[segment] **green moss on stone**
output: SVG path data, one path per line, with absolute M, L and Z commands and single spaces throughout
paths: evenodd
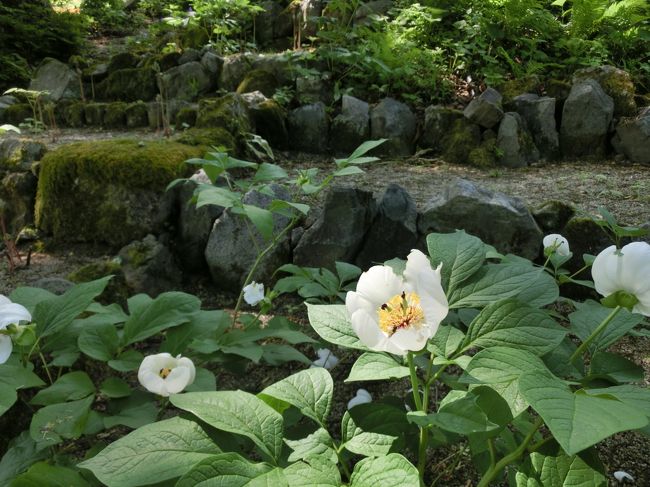
M 255 91 L 259 91 L 267 97 L 272 97 L 278 87 L 278 82 L 275 76 L 266 70 L 257 69 L 251 71 L 246 75 L 237 88 L 236 92 L 240 94 L 253 92 Z
M 66 106 L 64 110 L 64 118 L 67 126 L 76 128 L 85 126 L 85 107 L 83 102 L 76 102 Z
M 19 103 L 8 106 L 3 113 L 3 122 L 17 126 L 25 121 L 25 119 L 33 117 L 33 113 L 31 107 L 26 103 Z
M 268 141 L 271 146 L 276 148 L 283 149 L 287 147 L 288 143 L 288 134 L 286 126 L 286 115 L 285 110 L 274 100 L 270 99 L 262 102 L 257 105 L 250 110 L 256 129 L 256 133 Z
M 237 143 L 234 137 L 229 132 L 222 128 L 209 128 L 211 129 L 192 128 L 183 132 L 175 138 L 175 141 L 192 146 L 203 147 L 219 146 L 224 148 L 229 152 L 234 152 L 237 147 Z
M 175 123 L 177 129 L 181 129 L 185 127 L 192 127 L 196 124 L 197 114 L 197 109 L 192 107 L 185 107 L 180 109 L 176 116 Z
M 107 104 L 103 103 L 87 103 L 84 108 L 84 115 L 86 123 L 90 126 L 102 126 L 104 122 L 104 118 L 107 106 Z
M 65 145 L 46 155 L 41 162 L 36 205 L 36 220 L 38 227 L 50 233 L 59 241 L 87 241 L 123 245 L 151 232 L 158 209 L 159 199 L 170 181 L 186 175 L 191 171 L 183 161 L 203 154 L 203 148 L 166 141 L 139 142 L 135 140 L 106 140 Z
M 492 138 L 486 140 L 478 147 L 470 151 L 468 157 L 468 161 L 470 165 L 482 168 L 488 168 L 496 166 L 496 139 Z
M 442 140 L 443 154 L 443 158 L 449 162 L 461 164 L 465 164 L 469 162 L 469 156 L 472 151 L 480 146 L 481 139 L 481 135 L 479 127 L 463 118 L 454 121 L 448 135 Z
M 123 305 L 129 297 L 129 289 L 120 265 L 116 260 L 106 260 L 98 262 L 91 263 L 81 267 L 67 276 L 67 279 L 75 283 L 81 283 L 88 282 L 108 276 L 113 276 L 104 291 L 99 298 L 98 301 L 104 304 L 118 303 Z
M 143 101 L 139 101 L 128 105 L 125 110 L 126 124 L 127 128 L 131 128 L 142 127 L 148 126 L 148 111 L 147 106 Z
M 115 71 L 109 74 L 108 78 L 97 85 L 96 91 L 99 98 L 107 100 L 118 100 L 130 102 L 141 100 L 147 101 L 153 99 L 158 92 L 156 81 L 156 72 L 151 68 L 141 68 L 123 69 Z
M 103 121 L 105 126 L 111 128 L 123 128 L 126 124 L 126 115 L 127 103 L 121 102 L 114 102 L 106 105 Z
M 533 93 L 537 94 L 539 90 L 538 89 L 540 85 L 540 79 L 536 76 L 532 76 L 523 78 L 507 80 L 497 85 L 496 88 L 503 96 L 502 104 L 506 104 L 516 97 L 525 93 Z
M 204 99 L 199 102 L 199 106 L 196 126 L 200 128 L 211 128 L 222 127 L 236 137 L 241 137 L 245 134 L 251 132 L 251 125 L 247 105 L 239 94 L 230 93 L 220 98 L 214 99 Z

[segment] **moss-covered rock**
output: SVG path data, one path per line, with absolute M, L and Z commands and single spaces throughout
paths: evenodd
M 196 124 L 197 114 L 197 108 L 193 107 L 184 107 L 179 110 L 176 116 L 175 120 L 175 124 L 178 130 L 179 129 L 187 127 L 192 127 Z
M 278 87 L 278 82 L 275 76 L 271 73 L 267 71 L 259 69 L 256 69 L 249 72 L 244 78 L 238 86 L 236 91 L 238 94 L 249 93 L 256 91 L 259 91 L 267 97 L 272 97 Z
M 174 140 L 180 143 L 192 146 L 203 147 L 222 147 L 227 151 L 233 153 L 237 151 L 237 142 L 233 136 L 225 129 L 217 127 L 218 128 L 192 128 L 187 130 L 176 136 Z
M 495 88 L 502 94 L 503 98 L 502 102 L 504 106 L 506 105 L 514 98 L 525 93 L 538 93 L 541 83 L 539 77 L 535 75 L 522 78 L 506 80 L 496 85 Z
M 88 282 L 108 276 L 113 276 L 104 290 L 97 300 L 103 304 L 108 304 L 117 303 L 121 305 L 125 305 L 130 293 L 121 266 L 116 258 L 111 260 L 105 260 L 88 264 L 74 271 L 67 276 L 67 279 L 75 283 L 81 283 Z
M 29 170 L 31 165 L 35 161 L 40 160 L 46 152 L 46 148 L 43 143 L 28 139 L 15 137 L 11 137 L 0 140 L 0 172 L 7 171 L 12 172 Z
M 207 31 L 200 26 L 192 23 L 190 23 L 182 32 L 180 36 L 180 42 L 183 48 L 188 49 L 186 48 L 200 49 L 209 42 L 209 37 Z
M 443 158 L 449 162 L 461 164 L 465 164 L 469 162 L 469 154 L 481 145 L 481 135 L 480 128 L 466 119 L 462 118 L 454 121 L 449 132 L 443 139 L 441 143 L 443 151 Z
M 256 128 L 256 133 L 268 141 L 273 148 L 284 149 L 288 146 L 288 133 L 286 123 L 287 116 L 285 111 L 275 100 L 268 99 L 250 107 L 250 113 Z
M 156 80 L 156 72 L 151 68 L 140 68 L 122 69 L 110 73 L 108 77 L 97 85 L 96 90 L 97 97 L 103 100 L 117 100 L 131 102 L 139 100 L 148 101 L 154 99 L 158 91 Z
M 139 62 L 139 58 L 134 54 L 130 52 L 123 52 L 115 55 L 111 58 L 108 64 L 107 69 L 109 73 L 120 70 L 127 69 L 135 68 Z
M 106 105 L 103 120 L 104 126 L 111 128 L 123 128 L 126 124 L 126 115 L 127 103 L 123 102 L 115 102 Z
M 65 125 L 76 128 L 83 127 L 85 124 L 85 107 L 83 102 L 75 102 L 66 106 L 64 110 L 64 115 Z
M 17 126 L 25 121 L 25 119 L 33 117 L 33 113 L 31 108 L 29 104 L 25 103 L 18 103 L 9 106 L 5 109 L 2 115 L 2 120 L 3 122 Z
M 482 168 L 488 168 L 496 166 L 497 160 L 496 138 L 490 138 L 482 142 L 480 146 L 471 150 L 468 155 L 468 161 L 470 165 Z
M 200 128 L 219 127 L 225 128 L 229 132 L 236 137 L 240 137 L 252 131 L 250 116 L 246 103 L 239 94 L 234 93 L 230 93 L 220 98 L 212 99 L 203 99 L 199 103 L 196 126 Z
M 114 245 L 123 245 L 152 232 L 161 196 L 168 182 L 187 174 L 188 168 L 183 162 L 190 158 L 200 156 L 203 152 L 202 148 L 167 141 L 141 142 L 134 140 L 106 140 L 65 145 L 47 154 L 41 162 L 36 207 L 36 221 L 38 226 L 59 241 L 105 242 Z
M 107 104 L 103 103 L 87 103 L 84 107 L 84 117 L 87 125 L 92 126 L 98 127 L 104 125 L 104 118 L 107 106 Z
M 614 103 L 614 117 L 627 116 L 632 116 L 636 115 L 637 108 L 635 100 L 635 87 L 632 79 L 629 73 L 620 69 L 610 66 L 599 66 L 580 70 L 575 73 L 573 79 L 574 83 L 589 79 L 593 79 L 597 81 L 603 89 L 603 91 L 613 99 Z
M 558 200 L 551 200 L 544 203 L 532 211 L 533 216 L 542 230 L 547 233 L 557 233 L 563 230 L 568 221 L 575 215 L 575 207 L 568 203 Z
M 126 124 L 127 128 L 145 127 L 148 126 L 148 109 L 146 103 L 139 101 L 128 105 L 125 110 Z
M 178 62 L 181 56 L 180 52 L 173 51 L 161 55 L 157 60 L 159 66 L 161 71 L 162 72 L 166 71 L 178 65 Z

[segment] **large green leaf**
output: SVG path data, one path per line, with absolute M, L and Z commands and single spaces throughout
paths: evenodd
M 11 386 L 4 383 L 0 382 L 0 416 L 10 409 L 17 400 L 18 397 L 15 388 Z
M 311 457 L 317 456 L 321 458 L 327 459 L 333 463 L 337 463 L 337 455 L 334 449 L 331 436 L 324 428 L 319 428 L 318 430 L 304 438 L 297 440 L 291 440 L 285 439 L 285 443 L 293 450 L 288 459 L 291 462 L 305 459 Z
M 26 308 L 33 316 L 37 303 L 55 298 L 56 295 L 44 289 L 33 287 L 18 287 L 8 296 L 12 302 L 20 304 Z
M 359 357 L 353 365 L 349 375 L 345 382 L 379 380 L 383 380 L 397 378 L 397 379 L 409 376 L 409 368 L 403 365 L 390 355 L 382 353 L 372 352 L 366 352 Z
M 604 378 L 617 383 L 634 382 L 639 382 L 644 380 L 644 371 L 643 367 L 620 355 L 615 353 L 600 351 L 593 356 L 591 361 L 589 374 L 591 377 Z
M 303 462 L 298 462 L 291 465 L 284 469 L 284 475 L 290 487 L 339 487 L 341 483 L 340 473 L 335 463 L 331 461 L 318 457 L 312 457 Z
M 256 396 L 242 391 L 218 391 L 214 392 L 199 392 L 173 395 L 170 399 L 173 405 L 181 409 L 191 412 L 199 418 L 218 429 L 245 436 L 251 439 L 262 451 L 275 460 L 279 458 L 282 448 L 283 426 L 283 420 L 282 416 Z
M 545 372 L 534 371 L 522 374 L 519 380 L 519 388 L 524 397 L 542 418 L 558 442 L 570 456 L 591 446 L 617 432 L 641 428 L 649 422 L 644 413 L 609 395 L 591 395 L 582 390 L 572 392 L 565 382 Z
M 103 418 L 104 428 L 111 428 L 117 425 L 123 425 L 135 429 L 149 424 L 155 422 L 159 409 L 149 393 L 136 390 L 131 393 L 128 397 L 111 400 L 108 405 L 107 412 L 108 415 Z
M 115 358 L 119 348 L 119 340 L 116 327 L 110 323 L 102 323 L 96 326 L 86 326 L 82 329 L 77 342 L 80 350 L 85 354 L 93 359 L 106 362 Z
M 321 425 L 325 424 L 331 408 L 334 387 L 332 377 L 326 369 L 320 367 L 316 367 L 301 371 L 267 387 L 260 393 L 286 402 L 296 407 L 305 415 L 313 419 Z
M 45 486 L 52 487 L 88 487 L 91 485 L 76 471 L 69 468 L 53 465 L 43 462 L 38 462 L 33 465 L 24 473 L 15 478 L 11 483 L 11 487 L 41 487 Z
M 590 395 L 609 395 L 615 398 L 631 407 L 635 408 L 645 414 L 650 418 L 650 389 L 648 388 L 632 385 L 622 385 L 605 388 L 593 389 L 589 389 L 584 392 Z
M 4 383 L 16 389 L 35 387 L 41 386 L 45 384 L 33 371 L 33 364 L 29 361 L 25 367 L 16 360 L 14 363 L 10 357 L 10 360 L 0 366 L 0 384 Z
M 418 473 L 417 469 L 405 458 L 401 455 L 392 453 L 385 456 L 373 458 L 367 458 L 362 460 L 356 464 L 350 480 L 350 487 L 416 487 L 420 485 Z
M 48 405 L 73 400 L 79 400 L 95 393 L 95 387 L 91 379 L 85 372 L 79 371 L 75 371 L 64 375 L 59 378 L 49 387 L 38 392 L 31 401 L 32 404 L 41 405 Z
M 463 350 L 475 347 L 507 346 L 529 351 L 540 356 L 556 348 L 564 338 L 566 331 L 551 318 L 547 312 L 529 306 L 515 299 L 506 299 L 494 303 L 483 309 L 470 325 L 468 332 L 463 343 Z
M 263 163 L 259 165 L 257 170 L 253 178 L 254 181 L 259 182 L 267 182 L 288 177 L 287 172 L 281 167 L 277 165 L 269 163 Z
M 368 349 L 359 339 L 352 328 L 350 320 L 345 305 L 316 305 L 307 303 L 308 315 L 310 323 L 316 332 L 325 340 L 331 343 L 347 348 L 357 349 L 367 351 Z
M 123 372 L 129 372 L 138 369 L 144 357 L 142 353 L 136 350 L 131 349 L 127 349 L 120 354 L 116 359 L 108 361 L 108 365 L 112 368 L 118 371 Z
M 0 461 L 0 487 L 7 487 L 11 480 L 24 471 L 32 464 L 49 456 L 49 450 L 45 449 L 39 448 L 37 444 L 31 437 L 28 431 L 23 431 L 20 435 L 12 440 L 6 452 Z
M 36 323 L 37 334 L 41 338 L 52 334 L 69 326 L 78 315 L 85 311 L 95 298 L 102 293 L 108 283 L 110 276 L 94 281 L 77 285 L 71 288 L 62 295 L 44 301 L 40 301 L 36 306 L 31 320 Z
M 516 487 L 603 487 L 607 485 L 607 480 L 605 476 L 593 469 L 578 456 L 561 455 L 556 457 L 546 456 L 534 451 L 530 456 L 532 468 L 530 473 L 516 472 Z
M 193 313 L 199 311 L 201 303 L 196 296 L 180 292 L 165 292 L 153 300 L 145 296 L 137 296 L 129 299 L 129 309 L 131 313 L 124 326 L 123 344 L 126 345 L 143 340 L 161 331 L 190 321 Z
M 434 336 L 430 339 L 427 347 L 429 351 L 440 357 L 451 358 L 464 340 L 465 336 L 462 331 L 451 325 L 441 325 Z
M 269 465 L 264 463 L 252 463 L 235 453 L 222 453 L 205 459 L 198 463 L 177 482 L 175 487 L 250 487 L 255 484 L 255 480 L 270 472 L 274 468 Z
M 484 243 L 479 239 L 460 230 L 454 233 L 444 234 L 433 233 L 428 235 L 426 239 L 428 251 L 434 266 L 442 262 L 442 272 L 443 285 L 449 295 L 464 281 L 480 269 L 485 259 L 486 248 Z
M 208 335 L 216 336 L 229 327 L 232 322 L 232 318 L 229 314 L 222 310 L 201 310 L 191 315 L 188 322 L 167 330 L 165 334 L 165 340 L 160 348 L 160 352 L 167 352 L 175 356 L 186 351 L 189 344 L 194 340 L 201 340 Z
M 189 471 L 195 464 L 220 452 L 220 450 L 201 427 L 197 423 L 177 417 L 144 426 L 136 430 L 112 443 L 94 457 L 79 464 L 79 467 L 90 469 L 98 479 L 109 487 L 132 487 L 149 484 L 179 477 Z
M 57 444 L 61 442 L 65 439 L 76 439 L 84 432 L 90 412 L 90 408 L 94 400 L 94 396 L 90 396 L 80 400 L 50 405 L 42 408 L 35 413 L 30 424 L 30 436 L 41 446 L 49 446 Z
M 243 204 L 243 212 L 248 219 L 252 222 L 263 238 L 270 241 L 273 237 L 274 221 L 273 213 L 269 210 L 253 205 Z
M 545 296 L 543 300 L 533 302 L 537 306 L 543 306 L 556 300 L 557 293 L 548 293 L 549 288 L 557 288 L 554 279 L 542 269 L 525 263 L 513 262 L 485 265 L 475 273 L 460 286 L 448 295 L 450 308 L 481 308 L 499 300 L 516 296 L 523 291 L 540 296 Z
M 387 455 L 397 437 L 378 433 L 366 432 L 362 432 L 355 435 L 342 445 L 350 452 L 360 455 L 373 457 Z
M 499 393 L 508 404 L 514 418 L 522 412 L 526 410 L 529 405 L 520 392 L 518 382 L 522 373 L 546 369 L 545 365 L 539 357 L 525 350 L 507 347 L 492 347 L 488 349 L 482 350 L 473 357 L 465 370 L 465 375 L 461 378 L 462 382 L 473 384 L 485 384 Z

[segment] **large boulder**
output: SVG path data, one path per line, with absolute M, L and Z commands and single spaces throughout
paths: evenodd
M 632 118 L 623 117 L 616 127 L 616 132 L 618 139 L 618 147 L 631 161 L 643 164 L 650 164 L 650 107 L 644 110 L 638 117 Z
M 611 97 L 614 103 L 614 117 L 627 116 L 632 116 L 636 115 L 637 108 L 635 100 L 635 88 L 633 80 L 629 73 L 616 67 L 606 65 L 604 66 L 592 67 L 579 70 L 574 73 L 573 80 L 573 84 L 589 79 L 597 81 L 607 95 Z
M 333 187 L 327 195 L 322 212 L 316 221 L 303 234 L 294 250 L 293 259 L 295 264 L 303 266 L 333 268 L 336 261 L 353 262 L 364 242 L 364 238 L 376 213 L 376 203 L 372 193 L 355 188 L 345 187 Z
M 230 93 L 222 97 L 214 99 L 210 98 L 200 100 L 196 122 L 196 126 L 200 128 L 215 127 L 221 127 L 227 129 L 234 137 L 239 137 L 252 131 L 252 126 L 247 105 L 241 95 L 234 93 Z
M 242 96 L 248 105 L 250 115 L 256 129 L 256 133 L 266 140 L 272 147 L 280 149 L 286 149 L 288 145 L 287 115 L 285 109 L 278 104 L 275 100 L 267 98 L 261 93 L 256 91 Z
M 55 102 L 64 99 L 76 99 L 80 98 L 80 84 L 78 74 L 69 66 L 55 59 L 49 58 L 45 58 L 41 63 L 36 72 L 34 79 L 30 82 L 29 89 L 35 91 L 46 91 L 49 99 Z
M 139 58 L 134 54 L 130 52 L 126 51 L 113 55 L 106 66 L 106 71 L 109 73 L 124 69 L 136 68 L 139 62 Z
M 219 84 L 219 88 L 223 89 L 230 92 L 235 91 L 248 72 L 252 69 L 252 63 L 253 59 L 251 54 L 243 54 L 245 53 L 229 56 L 224 58 L 220 73 Z
M 329 124 L 325 106 L 321 101 L 314 104 L 302 106 L 291 111 L 288 118 L 289 141 L 292 149 L 313 153 L 321 153 L 326 151 L 328 142 Z
M 448 132 L 443 138 L 440 144 L 443 152 L 443 158 L 448 162 L 460 164 L 466 164 L 470 163 L 470 154 L 481 146 L 482 136 L 480 127 L 464 117 L 454 119 Z
M 443 140 L 447 137 L 456 121 L 463 118 L 463 112 L 438 105 L 427 106 L 425 112 L 424 127 L 419 141 L 419 145 L 424 148 L 432 149 L 438 153 L 443 151 Z
M 526 129 L 525 123 L 520 115 L 515 112 L 506 112 L 499 126 L 496 144 L 498 154 L 498 161 L 500 165 L 508 167 L 525 167 L 531 163 L 536 162 L 539 158 L 539 152 L 533 143 L 531 135 Z
M 209 74 L 213 80 L 218 81 L 220 77 L 221 72 L 224 62 L 223 58 L 222 58 L 213 52 L 207 50 L 202 56 L 200 62 L 203 67 Z
M 43 143 L 36 141 L 19 137 L 8 137 L 0 140 L 0 173 L 4 171 L 25 171 L 29 170 L 33 162 L 40 160 L 47 151 L 46 147 Z
M 256 229 L 240 215 L 233 214 L 230 210 L 226 210 L 214 223 L 205 250 L 205 258 L 211 275 L 215 285 L 222 289 L 235 292 L 239 292 L 258 255 L 258 248 L 264 248 L 268 243 Z M 290 260 L 290 245 L 288 237 L 284 237 L 263 259 L 253 277 L 255 281 L 268 283 L 276 269 Z M 243 203 L 267 209 L 274 199 L 281 199 L 288 200 L 290 196 L 286 189 L 278 185 L 273 185 L 274 196 L 255 192 L 248 192 L 243 199 Z M 288 218 L 274 213 L 274 234 L 278 234 L 288 223 Z
M 192 61 L 170 69 L 162 74 L 158 79 L 159 87 L 167 99 L 176 99 L 188 101 L 192 101 L 211 90 L 213 86 L 212 79 L 201 63 L 197 61 Z
M 407 105 L 391 98 L 385 98 L 378 104 L 372 108 L 370 115 L 370 123 L 371 139 L 387 138 L 386 142 L 378 147 L 374 152 L 376 154 L 392 156 L 405 156 L 413 154 L 414 144 L 414 140 L 416 132 L 416 117 Z
M 370 112 L 368 103 L 348 95 L 343 95 L 342 100 L 342 109 L 340 114 L 336 116 L 332 122 L 330 137 L 330 144 L 334 153 L 349 153 L 358 147 L 360 144 L 369 139 L 370 133 Z
M 473 99 L 465 109 L 463 113 L 468 120 L 489 129 L 495 127 L 503 117 L 504 113 L 502 107 L 502 95 L 496 90 L 492 88 L 487 88 L 480 96 Z
M 425 234 L 433 232 L 448 233 L 460 229 L 478 237 L 502 253 L 513 253 L 531 259 L 538 257 L 543 234 L 524 203 L 520 199 L 511 197 L 478 186 L 467 180 L 459 179 L 446 187 L 441 194 L 433 197 L 427 204 L 420 216 L 418 224 L 420 233 Z
M 296 87 L 295 93 L 295 97 L 301 105 L 316 103 L 320 101 L 328 105 L 332 104 L 333 100 L 333 87 L 329 74 L 324 74 L 316 75 L 301 76 L 297 78 L 295 83 Z
M 268 0 L 260 3 L 260 7 L 265 10 L 256 16 L 255 23 L 256 27 L 255 31 L 257 42 L 263 45 L 268 45 L 279 39 L 291 36 L 293 31 L 293 25 L 291 16 L 287 9 L 276 1 Z
M 15 237 L 21 229 L 34 223 L 33 217 L 37 183 L 36 177 L 30 172 L 8 173 L 0 182 L 0 215 L 4 220 L 6 230 L 11 236 Z
M 259 91 L 268 98 L 272 97 L 279 86 L 276 77 L 270 72 L 259 69 L 255 69 L 248 72 L 242 81 L 238 85 L 236 92 L 240 94 L 249 93 Z
M 379 203 L 377 214 L 364 238 L 364 244 L 356 259 L 356 263 L 360 268 L 365 269 L 376 263 L 381 263 L 394 257 L 405 259 L 411 250 L 417 246 L 418 238 L 417 219 L 418 215 L 415 202 L 406 190 L 397 184 L 391 183 L 386 189 Z
M 107 78 L 96 85 L 96 93 L 98 98 L 104 100 L 117 100 L 131 102 L 140 100 L 145 101 L 153 100 L 159 92 L 156 79 L 156 73 L 152 68 L 146 67 L 136 68 L 120 69 L 109 74 Z
M 614 104 L 612 98 L 605 93 L 597 82 L 591 79 L 574 84 L 563 108 L 560 136 L 561 147 L 563 155 L 576 157 L 585 156 L 596 156 L 601 157 L 605 155 L 607 137 L 614 110 Z
M 526 93 L 515 97 L 510 104 L 515 112 L 517 112 L 525 121 L 528 129 L 532 135 L 534 142 L 542 157 L 548 160 L 556 160 L 559 156 L 559 136 L 556 125 L 555 110 L 556 112 L 556 99 L 548 97 L 541 97 L 535 94 Z

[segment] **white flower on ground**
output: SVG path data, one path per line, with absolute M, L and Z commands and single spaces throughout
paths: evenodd
M 356 291 L 347 292 L 346 307 L 351 318 L 352 326 L 362 343 L 372 350 L 404 355 L 409 351 L 420 351 L 429 339 L 436 333 L 439 325 L 448 313 L 448 303 L 441 285 L 440 266 L 434 271 L 428 259 L 420 250 L 412 250 L 408 257 L 406 266 L 403 276 L 397 276 L 390 266 L 374 266 L 360 276 Z
M 4 330 L 11 324 L 18 324 L 22 321 L 31 321 L 31 315 L 27 309 L 21 305 L 16 303 L 12 303 L 6 296 L 0 294 L 0 330 Z M 11 337 L 6 335 L 0 335 L 0 364 L 5 363 L 10 357 L 13 347 Z
M 650 317 L 650 244 L 643 242 L 632 242 L 619 250 L 613 245 L 600 252 L 592 264 L 592 275 L 597 293 L 607 297 L 618 292 L 623 292 L 635 297 L 638 302 L 634 305 L 632 311 Z
M 247 285 L 243 288 L 244 294 L 244 299 L 249 305 L 254 306 L 256 305 L 264 299 L 264 285 L 261 283 L 257 283 L 253 281 Z
M 318 349 L 317 354 L 319 358 L 313 362 L 310 368 L 321 367 L 329 370 L 338 364 L 339 360 L 329 349 L 325 348 L 323 349 Z
M 363 389 L 358 389 L 355 397 L 354 397 L 348 402 L 347 407 L 348 410 L 358 405 L 372 402 L 372 396 L 367 390 Z
M 138 373 L 138 379 L 141 385 L 151 392 L 166 397 L 180 392 L 195 381 L 195 367 L 193 363 L 189 358 L 179 356 L 175 357 L 168 353 L 160 353 L 145 357 L 140 366 Z
M 623 482 L 627 480 L 634 482 L 634 477 L 632 476 L 628 473 L 624 471 L 615 471 L 613 475 L 618 482 Z
M 548 234 L 543 239 L 543 245 L 545 250 L 550 249 L 556 253 L 561 256 L 568 256 L 570 252 L 569 244 L 566 238 L 559 234 Z

